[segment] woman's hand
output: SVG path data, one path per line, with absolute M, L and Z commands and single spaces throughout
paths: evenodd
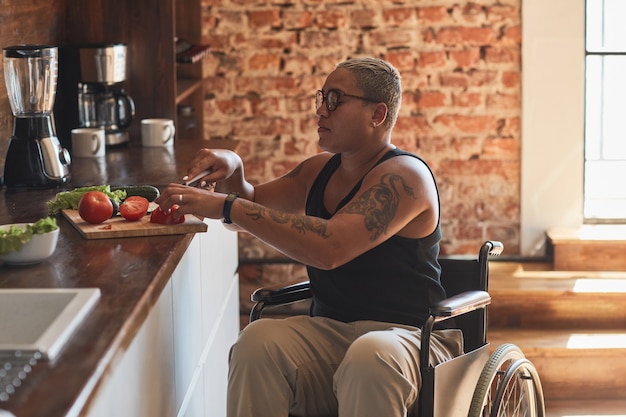
M 201 188 L 213 183 L 230 179 L 235 173 L 242 171 L 242 162 L 240 157 L 232 151 L 221 149 L 211 149 L 203 148 L 198 153 L 196 157 L 191 162 L 187 174 L 183 179 L 185 181 L 195 177 L 195 176 L 206 170 L 210 172 L 201 178 L 198 183 Z
M 200 188 L 191 187 L 179 184 L 169 184 L 155 201 L 164 212 L 168 213 L 173 205 L 176 205 L 180 208 L 176 211 L 175 216 L 179 217 L 184 214 L 192 214 L 208 218 L 219 219 L 222 217 L 222 212 L 226 195 L 209 190 Z

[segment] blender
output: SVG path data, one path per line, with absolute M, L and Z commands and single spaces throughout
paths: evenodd
M 56 135 L 52 114 L 55 98 L 57 78 L 57 47 L 42 45 L 17 45 L 3 48 L 4 73 L 8 96 L 14 118 L 13 133 L 7 150 L 4 173 L 4 182 L 7 187 L 46 188 L 57 186 L 68 182 L 70 178 L 69 165 L 71 161 L 69 152 L 61 146 Z

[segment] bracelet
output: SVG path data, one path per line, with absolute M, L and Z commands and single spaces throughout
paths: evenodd
M 239 193 L 233 192 L 228 195 L 225 200 L 222 213 L 223 223 L 230 224 L 232 223 L 230 216 L 232 205 L 235 199 L 239 198 Z

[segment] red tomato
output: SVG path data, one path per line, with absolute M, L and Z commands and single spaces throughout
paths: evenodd
M 185 216 L 181 215 L 177 221 L 174 215 L 174 213 L 179 209 L 179 205 L 172 205 L 171 209 L 169 214 L 167 214 L 158 207 L 151 214 L 150 221 L 154 223 L 163 224 L 177 224 L 185 222 Z
M 98 191 L 89 191 L 82 196 L 78 205 L 78 212 L 81 218 L 87 222 L 93 224 L 98 224 L 104 222 L 112 216 L 113 210 L 113 205 L 109 198 L 105 193 Z
M 136 221 L 140 219 L 146 215 L 149 206 L 149 202 L 146 198 L 139 196 L 132 196 L 127 198 L 120 204 L 119 209 L 120 215 L 129 221 Z

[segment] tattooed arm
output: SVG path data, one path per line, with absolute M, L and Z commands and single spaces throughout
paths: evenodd
M 257 189 L 255 202 L 245 198 L 238 198 L 233 202 L 230 215 L 234 225 L 258 238 L 294 260 L 323 269 L 335 268 L 351 260 L 395 235 L 413 238 L 425 237 L 434 230 L 438 222 L 439 210 L 436 188 L 430 172 L 420 160 L 406 156 L 400 156 L 379 164 L 364 177 L 359 193 L 328 220 L 304 215 L 303 211 L 306 189 L 299 190 L 306 181 L 289 178 L 278 179 L 282 186 Z M 165 208 L 179 201 L 179 194 L 183 196 L 180 212 L 196 214 L 211 218 L 221 218 L 226 194 L 172 184 L 162 194 L 157 201 Z M 295 198 L 285 198 L 285 189 L 297 194 Z M 289 180 L 299 185 L 290 186 Z M 305 165 L 301 169 L 305 171 L 310 168 Z M 301 171 L 293 175 L 304 175 Z
M 277 211 L 247 200 L 235 200 L 233 219 L 239 226 L 293 259 L 323 269 L 332 269 L 347 262 L 395 235 L 413 238 L 425 237 L 437 227 L 439 213 L 438 198 L 433 179 L 426 167 L 419 161 L 410 157 L 396 157 L 392 163 L 384 163 L 370 172 L 364 180 L 359 193 L 329 220 Z
M 361 194 L 344 208 L 340 212 L 362 215 L 366 229 L 371 232 L 370 240 L 374 241 L 383 234 L 386 234 L 388 226 L 392 221 L 396 213 L 400 200 L 400 191 L 415 200 L 415 194 L 412 188 L 408 186 L 406 182 L 402 176 L 391 173 L 384 173 L 381 177 L 379 184 L 375 184 Z

